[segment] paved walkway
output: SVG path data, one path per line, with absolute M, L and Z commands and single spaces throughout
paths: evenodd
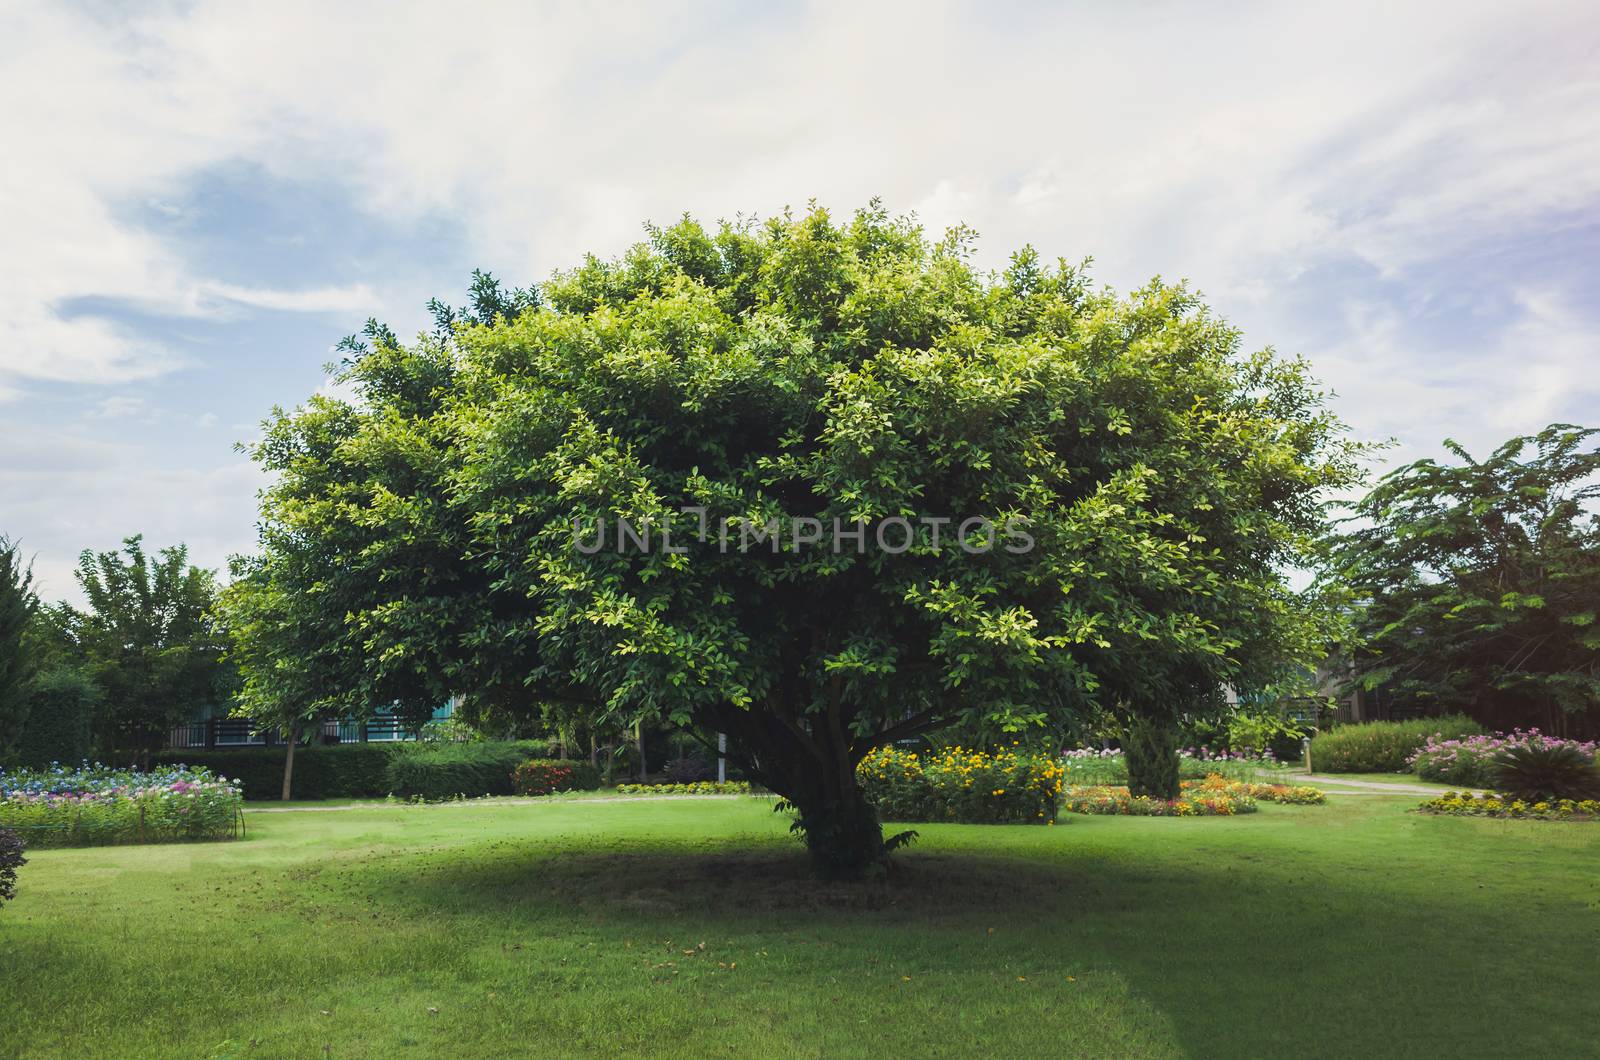
M 1331 788 L 1336 794 L 1384 794 L 1407 795 L 1419 794 L 1437 796 L 1443 794 L 1444 789 L 1400 782 L 1374 781 L 1362 781 L 1324 776 L 1315 774 L 1294 773 L 1290 775 L 1293 783 Z

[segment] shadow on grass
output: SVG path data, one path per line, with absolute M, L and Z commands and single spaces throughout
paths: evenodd
M 813 880 L 804 854 L 787 838 L 748 836 L 598 851 L 588 847 L 493 845 L 405 866 L 363 866 L 355 872 L 385 900 L 449 916 L 485 916 L 514 932 L 587 922 L 604 930 L 677 937 L 703 931 L 739 944 L 773 937 L 828 938 L 840 954 L 900 954 L 942 974 L 988 982 L 1013 980 L 1017 974 L 1115 975 L 1164 1014 L 1191 1055 L 1352 1055 L 1384 1042 L 1399 1055 L 1414 1047 L 1460 1056 L 1503 1055 L 1530 1026 L 1542 1026 L 1542 1041 L 1558 1054 L 1582 1040 L 1581 1024 L 1553 997 L 1515 983 L 1484 996 L 1478 971 L 1489 953 L 1511 962 L 1571 949 L 1559 918 L 1491 899 L 1477 882 L 1387 871 L 1380 859 L 1277 859 L 1262 852 L 1199 850 L 1168 856 L 1088 848 L 922 849 L 900 855 L 887 878 L 854 885 Z M 1415 1019 L 1419 1010 L 1449 1013 L 1445 1026 L 1429 1029 Z M 982 945 L 991 936 L 1006 939 L 1001 948 Z

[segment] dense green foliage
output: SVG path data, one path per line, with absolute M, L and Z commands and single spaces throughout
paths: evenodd
M 1127 297 L 1093 289 L 1076 267 L 1049 267 L 1025 249 L 997 276 L 972 266 L 972 233 L 959 228 L 939 242 L 874 206 L 839 225 L 824 211 L 708 231 L 685 219 L 613 262 L 592 259 L 532 291 L 506 296 L 485 280 L 470 312 L 441 311 L 437 331 L 407 346 L 377 322 L 349 344 L 342 378 L 355 400 L 320 396 L 271 420 L 254 454 L 276 481 L 263 498 L 261 578 L 268 601 L 259 659 L 244 658 L 247 689 L 294 668 L 297 684 L 356 714 L 379 702 L 418 710 L 458 691 L 512 714 L 560 703 L 628 726 L 646 715 L 701 732 L 726 732 L 746 774 L 792 801 L 822 869 L 856 875 L 882 859 L 882 835 L 854 781 L 855 765 L 876 746 L 959 722 L 997 732 L 1022 731 L 1100 702 L 1126 716 L 1220 709 L 1220 688 L 1260 689 L 1320 649 L 1323 616 L 1287 588 L 1284 569 L 1307 559 L 1324 491 L 1353 481 L 1351 450 L 1301 362 L 1241 352 L 1237 332 L 1209 314 L 1188 288 L 1155 282 Z M 623 519 L 655 546 L 619 545 Z M 598 528 L 610 544 L 580 551 Z
M 846 888 L 814 881 L 766 799 L 560 800 L 521 809 L 485 804 L 249 814 L 249 842 L 30 854 L 17 904 L 0 913 L 0 1050 L 38 1058 L 302 1057 L 945 1056 L 1484 1058 L 1592 1056 L 1600 999 L 1579 981 L 1594 961 L 1595 877 L 1600 827 L 1408 814 L 1417 798 L 1331 797 L 1328 806 L 1261 806 L 1250 818 L 1175 821 L 1075 816 L 1052 827 L 929 825 L 883 885 Z M 1571 979 L 1493 973 L 1499 968 L 1569 969 Z
M 388 790 L 397 797 L 436 800 L 460 796 L 473 797 L 515 794 L 516 788 L 513 778 L 514 771 L 533 754 L 543 752 L 542 743 L 485 741 L 474 743 L 406 746 L 393 755 L 388 766 Z M 584 769 L 592 776 L 586 764 Z
M 1480 462 L 1452 441 L 1445 444 L 1459 465 L 1422 460 L 1388 474 L 1356 508 L 1357 528 L 1336 540 L 1333 576 L 1348 585 L 1358 603 L 1353 664 L 1358 685 L 1379 690 L 1402 707 L 1469 713 L 1493 728 L 1540 727 L 1550 731 L 1600 735 L 1600 519 L 1594 504 L 1600 497 L 1600 431 L 1556 423 L 1534 436 L 1513 438 Z
M 443 799 L 464 795 L 471 797 L 513 794 L 512 771 L 520 764 L 548 749 L 544 741 L 477 741 L 462 743 L 355 743 L 297 748 L 294 769 L 294 796 L 303 800 L 381 798 L 391 794 L 402 798 Z M 247 800 L 279 799 L 286 751 L 283 746 L 222 750 L 172 750 L 155 755 L 156 762 L 200 765 L 240 782 Z M 598 787 L 598 780 L 586 762 L 579 764 L 582 787 Z
M 68 654 L 100 686 L 102 709 L 95 728 L 99 752 L 109 757 L 116 749 L 156 747 L 169 728 L 231 698 L 235 673 L 223 660 L 224 638 L 213 617 L 218 585 L 212 572 L 190 565 L 186 546 L 179 544 L 147 555 L 140 536 L 127 537 L 120 552 L 82 552 L 76 575 L 89 604 L 83 612 L 63 605 L 57 609 L 60 634 L 68 640 Z
M 33 590 L 31 569 L 23 563 L 20 546 L 0 535 L 0 766 L 15 752 L 17 739 L 23 731 L 29 712 L 33 677 L 36 666 L 35 657 L 26 641 L 40 604 Z
M 56 762 L 75 765 L 91 757 L 93 723 L 102 703 L 103 694 L 99 686 L 84 671 L 76 669 L 52 669 L 40 675 L 35 681 L 30 695 L 28 721 L 17 743 L 15 756 L 22 766 L 43 767 Z
M 1570 744 L 1529 744 L 1504 748 L 1497 757 L 1494 777 L 1496 790 L 1511 798 L 1531 803 L 1600 799 L 1600 768 L 1593 754 L 1586 754 Z
M 15 887 L 18 869 L 28 862 L 24 855 L 24 845 L 18 833 L 10 829 L 0 827 L 0 907 L 15 897 Z
M 394 745 L 355 743 L 298 748 L 295 759 L 295 794 L 301 799 L 380 798 L 389 793 L 388 768 Z M 247 800 L 279 799 L 286 751 L 282 746 L 208 751 L 192 749 L 171 750 L 157 753 L 152 760 L 158 764 L 185 764 L 200 766 L 239 782 Z
M 1343 725 L 1318 734 L 1311 740 L 1311 767 L 1317 772 L 1354 773 L 1380 772 L 1387 773 L 1404 772 L 1410 770 L 1410 759 L 1432 737 L 1451 739 L 1484 734 L 1486 730 L 1474 720 L 1464 716 L 1454 715 L 1397 722 L 1377 722 Z
M 1170 800 L 1178 797 L 1180 774 L 1176 727 L 1161 717 L 1130 715 L 1123 720 L 1121 738 L 1130 792 L 1135 797 Z

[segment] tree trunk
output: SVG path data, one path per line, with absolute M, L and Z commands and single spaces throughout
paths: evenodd
M 288 728 L 285 765 L 281 795 L 282 801 L 290 801 L 292 789 L 292 775 L 297 738 L 298 726 L 292 724 Z
M 858 880 L 881 872 L 887 861 L 887 851 L 876 809 L 862 795 L 851 777 L 850 792 L 832 797 L 815 792 L 798 792 L 788 800 L 796 807 L 798 830 L 802 832 L 815 874 L 821 878 L 833 880 Z
M 1130 795 L 1170 800 L 1178 797 L 1180 790 L 1179 764 L 1175 726 L 1170 719 L 1127 713 L 1122 720 L 1122 745 L 1129 778 Z
M 876 810 L 864 797 L 856 781 L 855 768 L 863 749 L 851 747 L 846 727 L 814 715 L 805 725 L 739 709 L 707 710 L 697 721 L 704 729 L 728 733 L 731 753 L 747 775 L 789 802 L 795 813 L 794 831 L 803 837 L 815 875 L 832 880 L 858 880 L 884 872 L 889 853 Z
M 634 733 L 639 762 L 639 770 L 638 779 L 641 784 L 648 782 L 648 764 L 646 758 L 645 744 L 642 726 L 642 720 L 636 721 Z

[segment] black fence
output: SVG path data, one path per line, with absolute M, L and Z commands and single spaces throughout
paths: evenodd
M 280 731 L 258 729 L 248 719 L 226 718 L 213 718 L 176 727 L 169 731 L 166 742 L 167 749 L 217 749 L 280 746 L 287 742 L 286 736 Z M 314 742 L 323 744 L 408 741 L 417 739 L 417 730 L 407 727 L 398 717 L 378 716 L 364 722 L 325 721 L 318 726 Z

